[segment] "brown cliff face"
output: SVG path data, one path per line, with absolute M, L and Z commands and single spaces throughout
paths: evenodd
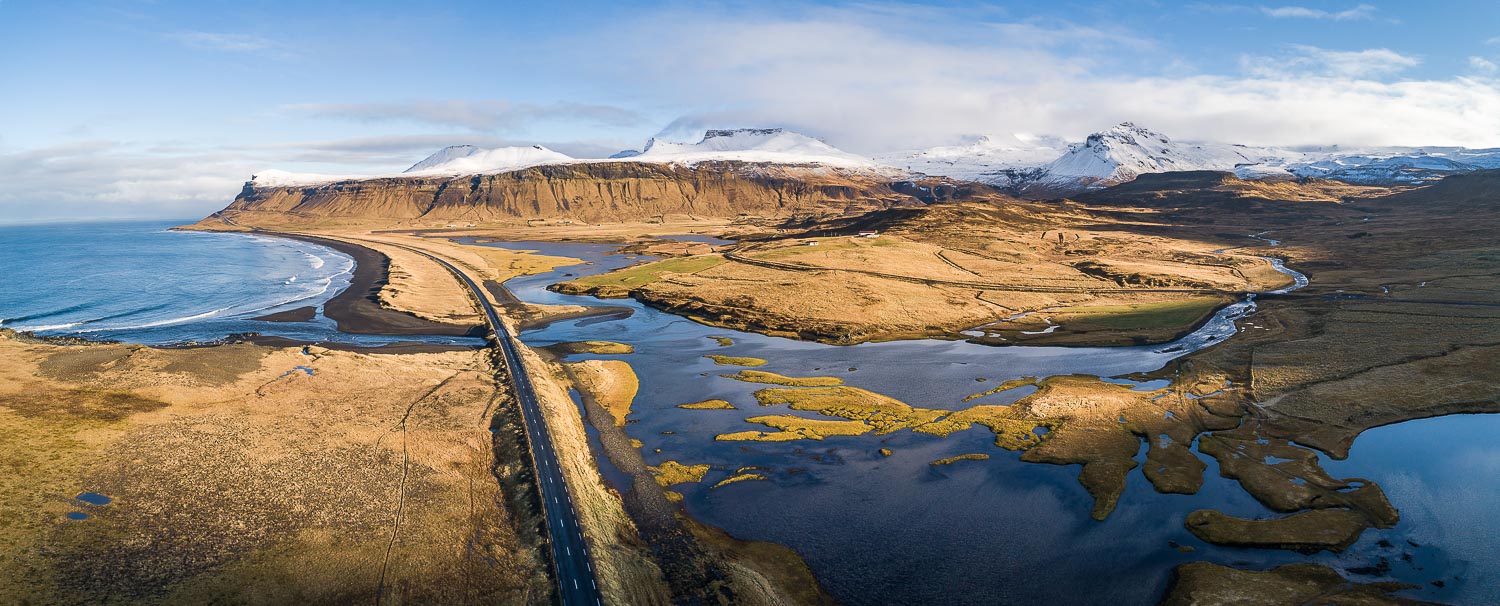
M 568 219 L 590 223 L 644 221 L 667 216 L 731 218 L 741 215 L 775 216 L 840 214 L 920 204 L 935 196 L 954 193 L 939 187 L 914 187 L 911 181 L 896 182 L 877 174 L 821 167 L 709 162 L 692 166 L 630 162 L 611 162 L 542 166 L 496 174 L 455 177 L 383 178 L 303 187 L 254 187 L 249 184 L 226 210 L 230 216 L 282 216 L 293 221 L 344 220 L 393 223 L 486 222 L 525 219 Z

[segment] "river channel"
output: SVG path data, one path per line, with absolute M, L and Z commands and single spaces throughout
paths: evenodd
M 531 303 L 627 306 L 631 316 L 563 321 L 520 335 L 532 347 L 570 341 L 603 340 L 632 344 L 634 355 L 577 355 L 572 357 L 627 360 L 641 379 L 627 431 L 640 442 L 648 465 L 669 460 L 714 466 L 702 483 L 677 485 L 688 514 L 741 538 L 786 544 L 804 557 L 827 592 L 842 604 L 1148 604 L 1160 598 L 1176 565 L 1202 560 L 1256 568 L 1309 560 L 1342 569 L 1355 580 L 1395 579 L 1421 586 L 1412 597 L 1479 604 L 1496 581 L 1455 579 L 1455 571 L 1477 571 L 1472 550 L 1454 549 L 1405 522 L 1390 531 L 1370 531 L 1345 553 L 1308 556 L 1290 552 L 1216 547 L 1198 540 L 1182 527 L 1190 511 L 1210 507 L 1236 516 L 1274 516 L 1231 481 L 1219 477 L 1216 461 L 1204 455 L 1206 481 L 1197 495 L 1158 495 L 1139 469 L 1132 471 L 1116 511 L 1103 523 L 1090 519 L 1091 498 L 1077 481 L 1078 467 L 1022 463 L 1016 453 L 995 448 L 991 432 L 979 427 L 943 438 L 910 432 L 782 442 L 715 442 L 717 434 L 761 428 L 743 420 L 766 412 L 751 396 L 760 386 L 720 376 L 735 371 L 702 357 L 710 353 L 768 359 L 759 369 L 792 376 L 828 375 L 919 407 L 957 409 L 977 404 L 1009 404 L 1035 388 L 1013 389 L 964 404 L 961 399 L 1005 380 L 1081 373 L 1110 377 L 1159 369 L 1170 360 L 1233 336 L 1235 321 L 1253 309 L 1253 298 L 1227 307 L 1195 333 L 1166 345 L 1110 348 L 996 347 L 959 341 L 923 340 L 833 346 L 711 327 L 625 299 L 606 300 L 548 292 L 550 284 L 648 261 L 651 257 L 617 254 L 617 244 L 493 241 L 487 245 L 583 259 L 588 263 L 510 280 L 506 284 L 518 298 Z M 1383 480 L 1379 470 L 1359 460 L 1365 451 L 1356 443 L 1353 458 L 1332 468 L 1335 474 Z M 749 465 L 759 467 L 769 480 L 740 482 L 713 489 L 712 485 Z M 676 405 L 713 398 L 729 400 L 738 410 L 683 410 Z M 934 467 L 930 461 L 965 453 L 989 453 L 991 459 Z M 623 491 L 627 486 L 606 460 L 599 461 L 607 479 Z M 1500 448 L 1491 440 L 1482 446 L 1492 461 L 1500 460 Z M 1306 284 L 1305 276 L 1276 264 L 1296 280 L 1289 290 Z M 1489 496 L 1473 503 L 1497 503 L 1497 488 L 1486 486 Z M 734 345 L 722 348 L 713 337 L 730 337 Z M 1389 571 L 1367 572 L 1384 558 Z M 1500 432 L 1494 415 L 1481 421 Z M 1412 504 L 1391 494 L 1398 509 Z

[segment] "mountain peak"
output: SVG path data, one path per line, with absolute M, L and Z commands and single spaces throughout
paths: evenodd
M 1105 130 L 1091 134 L 1085 141 L 1085 146 L 1097 146 L 1106 142 L 1114 142 L 1127 145 L 1163 146 L 1172 144 L 1171 140 L 1165 135 L 1137 125 L 1127 121 Z
M 408 168 L 402 173 L 408 173 L 426 170 L 460 158 L 465 158 L 481 151 L 478 147 L 471 145 L 454 145 L 445 147 L 432 154 Z
M 784 132 L 781 128 L 741 128 L 737 129 L 712 129 L 706 131 L 700 143 L 708 141 L 709 139 L 733 137 L 756 136 L 768 137 L 780 134 Z
M 868 158 L 840 150 L 818 139 L 779 128 L 742 128 L 738 129 L 709 129 L 697 143 L 676 143 L 652 137 L 639 154 L 631 155 L 616 154 L 617 157 L 649 162 L 676 162 L 689 163 L 724 160 L 761 163 L 800 164 L 820 164 L 844 168 L 870 168 L 876 166 L 875 162 Z
M 402 174 L 481 174 L 502 172 L 546 164 L 554 164 L 574 161 L 571 157 L 538 145 L 504 147 L 493 149 L 483 149 L 468 144 L 444 148 L 406 170 Z

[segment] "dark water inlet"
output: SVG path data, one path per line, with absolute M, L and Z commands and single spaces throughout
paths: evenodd
M 1377 556 L 1376 539 L 1399 537 L 1404 530 L 1373 532 L 1346 553 L 1308 556 L 1282 551 L 1220 548 L 1201 542 L 1182 527 L 1186 514 L 1207 507 L 1241 517 L 1274 517 L 1233 481 L 1220 477 L 1217 462 L 1205 455 L 1204 485 L 1195 496 L 1156 493 L 1141 467 L 1131 473 L 1114 515 L 1102 523 L 1089 518 L 1092 500 L 1076 479 L 1079 468 L 1025 463 L 1014 453 L 994 448 L 992 433 L 978 428 L 942 438 L 909 432 L 781 443 L 715 442 L 715 435 L 760 427 L 743 422 L 749 415 L 797 413 L 758 405 L 753 393 L 764 386 L 721 377 L 728 372 L 702 357 L 708 353 L 767 359 L 760 369 L 792 376 L 824 375 L 922 407 L 956 410 L 978 404 L 1007 402 L 1036 389 L 1028 386 L 963 403 L 993 381 L 1082 373 L 1116 378 L 1156 370 L 1169 361 L 1215 342 L 1209 335 L 1234 335 L 1234 321 L 1253 309 L 1253 300 L 1232 305 L 1196 334 L 1165 346 L 1102 348 L 995 347 L 956 341 L 900 341 L 840 347 L 771 337 L 699 324 L 627 299 L 602 300 L 547 291 L 548 284 L 653 260 L 610 254 L 617 245 L 535 242 L 488 244 L 583 259 L 588 263 L 507 281 L 506 286 L 522 301 L 545 304 L 626 306 L 635 312 L 628 317 L 588 323 L 567 320 L 520 335 L 532 347 L 568 341 L 605 340 L 632 344 L 637 353 L 616 358 L 630 362 L 641 381 L 628 434 L 641 441 L 647 465 L 673 459 L 683 463 L 714 465 L 704 483 L 676 485 L 690 514 L 738 537 L 786 544 L 803 556 L 827 590 L 843 604 L 936 603 L 952 604 L 1009 603 L 1134 604 L 1159 600 L 1175 565 L 1202 560 L 1259 568 L 1310 560 L 1344 570 L 1360 568 Z M 931 473 L 930 461 L 975 451 L 993 454 L 988 462 Z M 1448 599 L 1428 584 L 1432 572 L 1396 565 L 1389 576 L 1426 587 L 1421 597 Z M 741 467 L 758 467 L 768 480 L 709 488 Z M 739 411 L 679 410 L 675 405 L 713 398 L 729 400 Z M 1139 389 L 1160 389 L 1164 382 L 1116 380 Z M 1428 548 L 1422 558 L 1441 558 L 1441 548 Z M 715 337 L 729 337 L 734 344 L 721 348 Z M 1171 543 L 1195 548 L 1186 554 Z

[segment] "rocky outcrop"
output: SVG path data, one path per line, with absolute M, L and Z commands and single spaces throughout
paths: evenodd
M 265 217 L 265 212 L 295 220 L 335 219 L 380 222 L 479 222 L 534 219 L 597 222 L 646 221 L 659 217 L 680 216 L 730 218 L 742 215 L 789 216 L 796 214 L 831 215 L 921 204 L 934 196 L 933 190 L 907 180 L 898 184 L 879 172 L 812 165 L 761 164 L 738 162 L 704 162 L 693 165 L 665 163 L 606 162 L 538 166 L 504 173 L 455 177 L 401 177 L 346 181 L 310 186 L 265 187 L 249 184 L 222 214 L 232 217 Z

